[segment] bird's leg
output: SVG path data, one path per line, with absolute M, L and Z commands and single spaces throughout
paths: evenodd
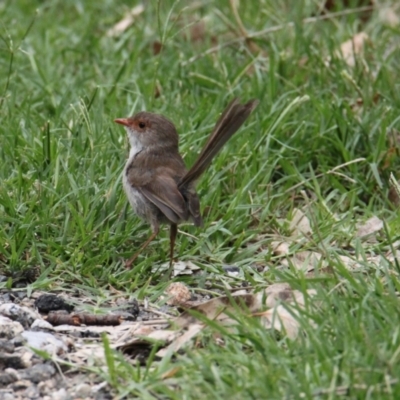
M 173 259 L 175 242 L 177 234 L 177 224 L 175 224 L 171 223 L 170 228 L 170 260 L 169 267 L 166 273 L 163 278 L 164 281 L 168 281 L 171 278 L 173 270 Z
M 177 234 L 177 224 L 171 224 L 170 229 L 170 270 L 172 267 L 174 253 L 174 250 L 175 242 Z
M 153 231 L 149 238 L 146 241 L 136 253 L 129 259 L 125 261 L 125 267 L 129 269 L 131 268 L 132 264 L 141 253 L 159 233 L 159 228 L 160 227 L 157 226 L 153 227 Z

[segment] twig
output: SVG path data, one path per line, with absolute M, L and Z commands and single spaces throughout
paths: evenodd
M 246 42 L 250 50 L 254 53 L 259 53 L 261 50 L 257 44 L 250 38 L 248 33 L 240 17 L 237 7 L 237 1 L 235 0 L 230 0 L 230 4 L 232 11 L 240 32 L 242 36 Z

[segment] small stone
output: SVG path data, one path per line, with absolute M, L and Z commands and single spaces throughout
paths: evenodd
M 13 300 L 14 301 L 19 301 L 27 297 L 27 292 L 25 290 L 22 290 L 18 291 L 14 291 L 10 292 L 11 297 Z M 21 286 L 23 287 L 27 286 L 25 285 Z
M 75 390 L 74 393 L 74 398 L 76 397 L 84 399 L 90 397 L 91 393 L 91 389 L 92 389 L 90 385 L 86 383 L 82 383 L 82 384 L 77 385 Z
M 57 383 L 56 379 L 52 378 L 53 379 L 48 379 L 45 381 L 39 382 L 37 386 L 40 393 L 43 396 L 48 394 L 50 390 L 51 390 L 57 387 Z
M 19 333 L 17 336 L 12 339 L 12 343 L 13 343 L 15 347 L 20 347 L 25 345 L 26 341 Z
M 12 339 L 25 330 L 23 327 L 19 322 L 13 321 L 9 318 L 5 316 L 0 315 L 0 338 L 5 339 Z
M 40 312 L 47 313 L 51 311 L 64 310 L 68 312 L 73 312 L 74 306 L 69 304 L 62 298 L 58 296 L 51 294 L 43 294 L 37 299 L 36 299 L 34 304 Z
M 0 352 L 13 353 L 15 348 L 14 343 L 8 340 L 0 339 Z
M 0 304 L 3 304 L 12 302 L 12 300 L 9 292 L 0 292 Z
M 70 398 L 70 397 L 67 392 L 66 389 L 62 388 L 61 389 L 53 393 L 51 397 L 52 400 L 69 400 Z
M 0 373 L 0 384 L 1 386 L 5 386 L 18 380 L 19 378 L 19 377 L 14 375 L 14 374 L 4 371 L 3 373 Z M 10 369 L 9 367 L 8 369 Z M 0 398 L 1 400 L 1 396 Z
M 39 319 L 41 318 L 39 314 L 33 310 L 27 307 L 20 306 L 16 304 L 12 303 L 8 303 L 0 305 L 0 314 L 1 314 L 13 320 L 18 322 L 26 329 L 28 329 L 34 321 L 35 319 Z
M 52 325 L 48 322 L 42 319 L 37 319 L 32 323 L 31 328 L 31 329 L 36 331 L 47 330 L 53 331 L 54 329 Z
M 27 379 L 35 383 L 38 383 L 46 380 L 52 377 L 56 372 L 55 368 L 53 365 L 49 364 L 45 363 L 47 364 L 38 364 L 26 369 L 20 373 L 23 379 Z
M 66 345 L 60 340 L 56 338 L 53 334 L 45 332 L 41 332 L 25 331 L 20 335 L 27 341 L 27 345 L 31 347 L 43 350 L 47 352 L 52 355 L 55 354 L 62 354 L 68 350 Z
M 34 384 L 26 389 L 24 394 L 26 398 L 31 399 L 38 399 L 40 396 L 39 392 L 36 386 Z
M 19 380 L 10 385 L 9 386 L 12 390 L 16 391 L 23 390 L 31 386 L 33 384 L 28 380 Z
M 25 356 L 24 358 L 25 352 L 24 352 L 20 354 L 16 353 L 10 354 L 0 353 L 0 366 L 2 366 L 5 368 L 23 369 L 29 366 L 29 361 L 28 361 Z
M 12 368 L 7 368 L 3 371 L 10 374 L 16 377 L 16 381 L 17 380 L 21 379 L 18 373 L 18 371 Z
M 16 400 L 15 394 L 14 394 L 12 390 L 8 389 L 0 389 L 0 399 L 3 400 Z
M 32 366 L 33 361 L 36 361 L 33 359 L 35 355 L 32 350 L 26 348 L 22 348 L 20 352 L 21 355 L 20 356 L 22 363 L 25 366 L 22 368 L 28 368 Z
M 238 266 L 230 265 L 227 265 L 223 266 L 223 269 L 227 275 L 234 277 L 239 275 L 240 271 L 240 268 Z

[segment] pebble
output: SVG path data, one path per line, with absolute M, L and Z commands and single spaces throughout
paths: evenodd
M 46 332 L 25 331 L 20 335 L 27 341 L 27 345 L 34 348 L 43 350 L 47 352 L 52 355 L 61 354 L 68 351 L 67 347 L 64 342 L 57 338 L 53 334 Z
M 5 371 L 8 370 L 13 370 L 12 368 L 8 368 L 2 373 L 0 373 L 0 386 L 5 386 L 16 381 L 20 379 L 18 375 Z M 1 396 L 0 398 L 1 400 Z
M 67 389 L 62 388 L 52 394 L 51 399 L 54 400 L 68 400 L 72 398 L 68 395 L 68 394 L 66 390 Z
M 0 400 L 16 400 L 15 394 L 14 394 L 12 390 L 8 389 L 0 389 Z
M 15 391 L 23 390 L 27 388 L 33 384 L 28 380 L 19 380 L 13 383 L 14 384 L 9 385 L 9 389 L 10 388 Z
M 15 348 L 15 345 L 9 340 L 0 339 L 0 352 L 13 353 Z
M 0 314 L 20 323 L 27 330 L 36 319 L 41 319 L 40 315 L 34 310 L 24 306 L 20 306 L 16 304 L 12 303 L 0 304 Z
M 46 330 L 53 331 L 54 329 L 52 325 L 48 322 L 42 319 L 37 319 L 32 323 L 31 328 L 33 330 L 39 331 L 42 330 Z
M 27 379 L 35 383 L 38 383 L 46 380 L 52 377 L 56 372 L 55 368 L 53 365 L 46 363 L 42 363 L 44 364 L 38 364 L 24 370 L 20 372 L 21 375 L 23 379 Z
M 23 327 L 19 322 L 13 321 L 10 318 L 0 315 L 0 337 L 3 339 L 12 339 L 19 334 L 24 331 Z
M 69 312 L 73 311 L 74 307 L 73 305 L 67 303 L 62 297 L 51 294 L 44 294 L 35 300 L 34 306 L 41 312 L 46 313 L 51 311 L 62 310 Z
M 40 395 L 38 390 L 36 386 L 37 385 L 32 385 L 26 389 L 24 394 L 26 398 L 31 399 L 39 399 Z
M 10 354 L 0 353 L 0 365 L 2 365 L 6 368 L 10 368 L 19 369 L 26 368 L 31 366 L 31 359 L 32 355 L 28 356 L 25 354 L 28 353 L 29 355 L 28 351 L 23 351 L 21 354 L 21 352 Z
M 85 399 L 90 397 L 92 390 L 91 386 L 89 384 L 83 383 L 78 385 L 77 384 L 76 388 L 73 393 L 73 397 L 76 398 L 80 398 Z

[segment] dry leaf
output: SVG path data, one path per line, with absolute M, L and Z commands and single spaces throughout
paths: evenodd
M 350 67 L 354 67 L 356 64 L 356 56 L 362 54 L 365 43 L 369 36 L 364 32 L 360 32 L 355 35 L 350 39 L 345 42 L 340 46 L 340 50 L 337 52 L 337 56 L 345 61 Z
M 252 294 L 238 295 L 235 294 L 229 297 L 227 296 L 216 298 L 190 308 L 190 310 L 196 311 L 204 315 L 208 319 L 218 321 L 224 324 L 234 324 L 237 322 L 224 312 L 232 314 L 237 312 L 233 303 L 238 307 L 251 312 L 259 309 L 261 306 L 260 300 L 262 296 Z M 188 326 L 198 320 L 189 313 L 185 312 L 174 321 L 181 328 Z
M 290 258 L 282 260 L 282 264 L 289 267 L 291 263 L 295 268 L 309 272 L 313 271 L 317 266 L 321 264 L 320 260 L 322 259 L 322 254 L 310 251 L 302 251 L 297 253 L 296 253 Z
M 356 234 L 356 237 L 363 238 L 367 236 L 371 235 L 379 231 L 383 228 L 383 221 L 377 217 L 375 216 L 366 221 L 365 223 L 358 226 L 358 230 Z
M 387 7 L 383 6 L 381 6 L 379 12 L 379 18 L 382 22 L 382 23 L 387 25 L 391 27 L 395 27 L 400 24 L 400 19 L 399 17 L 392 6 Z
M 181 367 L 176 366 L 176 367 L 171 368 L 170 370 L 162 374 L 161 377 L 163 379 L 168 379 L 173 377 L 176 373 L 180 371 Z
M 265 298 L 266 296 L 265 307 L 272 308 L 277 306 L 284 302 L 299 304 L 299 305 L 304 306 L 305 302 L 303 293 L 297 290 L 293 290 L 288 283 L 275 283 L 267 288 L 264 292 Z M 310 297 L 315 295 L 316 291 L 314 289 L 310 289 L 306 291 Z M 262 304 L 261 298 L 258 303 Z
M 204 324 L 199 323 L 195 323 L 190 325 L 187 331 L 182 335 L 176 338 L 169 346 L 158 351 L 156 354 L 159 357 L 164 357 L 167 353 L 174 352 L 178 351 L 181 348 L 195 336 L 204 328 Z
M 183 275 L 191 275 L 196 271 L 200 270 L 200 267 L 199 267 L 192 262 L 190 261 L 179 261 L 174 263 L 173 268 L 173 272 L 174 276 Z
M 102 344 L 95 344 L 97 343 L 89 344 L 86 343 L 73 352 L 68 354 L 68 361 L 70 362 L 72 361 L 80 365 L 85 364 L 87 360 L 90 360 L 90 364 L 96 364 L 100 366 L 104 365 L 106 361 L 105 358 L 104 348 Z
M 153 53 L 154 55 L 158 55 L 161 51 L 163 47 L 162 43 L 158 41 L 154 41 L 153 44 Z
M 358 262 L 350 257 L 341 255 L 341 256 L 338 257 L 343 264 L 348 270 L 354 270 L 354 269 L 359 267 L 360 266 Z
M 196 272 L 200 270 L 201 268 L 192 262 L 190 261 L 179 261 L 173 263 L 173 276 L 184 275 L 191 275 Z M 156 272 L 162 270 L 168 271 L 169 269 L 169 262 L 162 264 L 161 267 L 157 266 L 152 268 L 152 272 Z
M 293 211 L 293 215 L 289 227 L 292 232 L 293 235 L 296 236 L 298 235 L 301 236 L 311 233 L 311 229 L 310 222 L 308 218 L 304 213 L 304 212 L 299 209 L 295 208 Z
M 272 285 L 264 291 L 267 297 L 266 304 L 270 309 L 263 312 L 252 314 L 255 316 L 260 316 L 264 326 L 268 329 L 275 329 L 279 331 L 285 331 L 289 338 L 294 339 L 297 337 L 299 330 L 299 324 L 296 317 L 299 313 L 295 310 L 288 311 L 281 303 L 285 302 L 289 304 L 296 304 L 303 308 L 305 305 L 305 297 L 299 290 L 292 290 L 290 286 L 286 283 L 278 283 Z M 310 288 L 307 292 L 308 296 L 311 297 L 316 295 L 316 290 Z
M 276 241 L 272 241 L 274 242 L 271 242 L 272 252 L 276 255 L 288 255 L 289 253 L 289 243 Z
M 261 317 L 261 320 L 266 329 L 273 329 L 277 330 L 281 332 L 285 332 L 290 339 L 294 339 L 298 336 L 299 328 L 299 324 L 293 315 L 294 311 L 289 312 L 284 306 L 280 305 L 275 308 L 266 311 L 257 315 Z
M 134 19 L 144 11 L 144 7 L 141 3 L 130 10 L 121 21 L 120 21 L 107 31 L 107 36 L 112 37 L 114 37 L 120 35 L 132 25 L 134 21 Z
M 204 40 L 206 36 L 206 24 L 204 19 L 202 19 L 190 25 L 188 33 L 187 30 L 183 30 L 183 35 L 186 39 L 191 41 L 192 43 L 204 41 Z
M 400 198 L 399 191 L 397 188 L 398 185 L 399 187 L 400 185 L 400 181 L 397 180 L 396 182 L 397 182 L 397 186 L 395 186 L 394 185 L 390 186 L 389 192 L 388 194 L 388 198 L 391 203 L 397 207 L 400 205 Z

